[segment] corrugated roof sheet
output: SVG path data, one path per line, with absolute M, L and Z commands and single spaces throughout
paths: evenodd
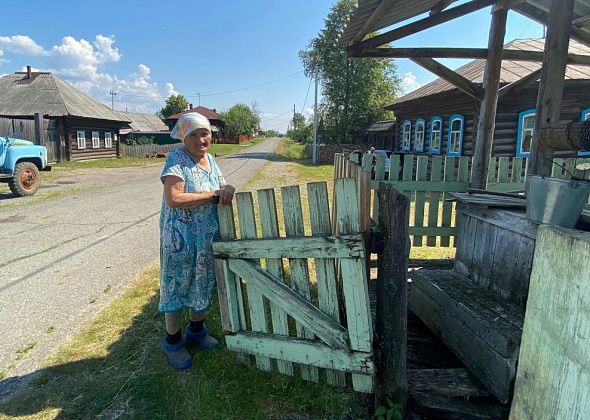
M 127 120 L 101 103 L 50 73 L 33 73 L 29 80 L 26 73 L 14 73 L 0 78 L 0 115 L 7 116 L 31 116 L 36 113 L 53 117 L 66 116 L 72 116 L 97 119 L 127 122 Z
M 168 127 L 158 116 L 151 114 L 144 113 L 124 112 L 118 112 L 122 117 L 130 121 L 130 125 L 132 129 L 132 131 L 137 132 L 139 131 L 144 132 L 150 132 L 169 131 Z
M 507 84 L 521 79 L 541 67 L 543 63 L 539 62 L 516 61 L 503 60 L 500 81 L 501 85 Z M 395 100 L 390 106 L 458 88 L 445 80 L 439 78 Z M 482 84 L 486 61 L 483 59 L 478 59 L 470 62 L 456 70 L 456 72 L 473 82 Z M 506 49 L 521 50 L 544 51 L 544 39 L 524 39 L 510 42 L 503 47 Z M 586 79 L 590 80 L 590 67 L 579 65 L 568 65 L 566 71 L 565 79 Z M 579 54 L 590 55 L 590 47 L 580 43 L 574 40 L 570 40 L 569 52 Z
M 393 131 L 395 127 L 395 121 L 391 120 L 388 120 L 384 121 L 380 121 L 376 122 L 365 131 L 369 132 L 376 132 Z
M 196 112 L 204 116 L 210 120 L 221 120 L 221 116 L 213 110 L 202 106 L 198 106 L 190 109 L 173 115 L 167 118 L 167 120 L 176 120 L 184 114 L 191 112 Z

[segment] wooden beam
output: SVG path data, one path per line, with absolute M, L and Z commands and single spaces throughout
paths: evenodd
M 357 32 L 354 37 L 352 43 L 361 41 L 370 31 L 371 33 L 374 26 L 392 6 L 395 0 L 381 0 L 379 4 L 363 25 Z
M 492 5 L 496 0 L 475 0 L 464 4 L 422 19 L 404 26 L 355 44 L 348 47 L 349 55 L 352 50 L 360 50 L 380 46 L 416 33 L 449 21 Z
M 310 330 L 323 341 L 331 347 L 345 349 L 350 348 L 347 342 L 348 332 L 342 326 L 286 285 L 279 279 L 264 270 L 251 260 L 229 259 L 229 269 L 244 279 L 272 302 L 278 305 L 296 320 Z
M 355 235 L 329 236 L 322 236 L 291 238 L 256 239 L 252 240 L 248 239 L 241 240 L 217 241 L 213 243 L 213 251 L 216 258 L 336 258 L 346 257 L 351 258 L 364 258 L 365 254 L 363 239 L 361 234 Z
M 506 28 L 508 9 L 495 9 L 492 15 L 488 45 L 489 54 L 486 63 L 483 86 L 484 88 L 484 97 L 481 104 L 476 137 L 474 147 L 474 154 L 472 165 L 471 188 L 485 189 L 487 180 L 489 162 L 491 155 L 495 124 L 499 84 L 502 66 L 503 47 Z
M 555 123 L 559 122 L 568 49 L 572 25 L 571 25 L 575 0 L 552 0 L 550 6 L 547 36 L 545 43 L 544 58 L 537 100 L 535 122 L 528 171 L 529 175 L 551 176 L 553 149 L 539 143 L 539 131 L 542 125 Z
M 439 3 L 430 10 L 429 15 L 432 16 L 441 12 L 454 2 L 457 0 L 441 0 Z
M 590 26 L 590 15 L 587 15 L 576 19 L 572 22 L 573 26 L 580 28 Z
M 445 66 L 430 58 L 420 58 L 416 57 L 410 59 L 413 61 L 436 75 L 452 84 L 470 96 L 481 101 L 483 98 L 483 89 L 479 86 Z
M 439 58 L 478 59 L 486 59 L 488 56 L 488 49 L 484 48 L 424 47 L 420 48 L 370 48 L 358 51 L 354 51 L 353 57 L 358 58 L 411 58 L 416 57 Z M 503 49 L 503 60 L 543 62 L 544 52 L 542 51 L 518 50 L 508 49 Z M 567 64 L 590 65 L 590 56 L 577 54 L 567 54 Z
M 374 374 L 374 366 L 370 353 L 358 352 L 351 352 L 344 350 L 333 349 L 317 341 L 291 337 L 274 336 L 258 333 L 246 333 L 242 332 L 234 335 L 229 335 L 225 337 L 228 349 L 234 351 L 247 352 L 255 355 L 304 364 L 341 371 L 368 374 Z
M 513 92 L 530 84 L 534 82 L 539 79 L 542 70 L 541 68 L 526 76 L 521 79 L 504 86 L 499 91 L 499 98 L 501 98 L 509 93 Z

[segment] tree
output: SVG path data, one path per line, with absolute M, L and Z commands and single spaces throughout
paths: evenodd
M 297 113 L 297 111 L 294 115 L 292 122 L 293 122 L 293 129 L 300 129 L 304 127 L 305 125 L 305 118 L 301 113 Z
M 188 108 L 189 104 L 185 97 L 179 94 L 180 95 L 172 95 L 167 98 L 165 102 L 165 107 L 159 110 L 158 113 L 159 117 L 164 120 L 174 114 L 184 111 Z
M 225 123 L 225 132 L 230 137 L 238 137 L 243 134 L 252 134 L 256 132 L 259 126 L 260 119 L 256 111 L 244 104 L 236 104 L 227 111 L 221 114 L 222 118 Z
M 391 103 L 398 94 L 400 81 L 396 74 L 396 67 L 392 60 L 371 58 L 357 59 L 348 58 L 345 46 L 337 44 L 338 36 L 343 30 L 356 4 L 355 0 L 338 0 L 325 20 L 325 26 L 311 42 L 305 50 L 300 51 L 299 56 L 303 63 L 305 74 L 309 77 L 319 76 L 322 89 L 322 97 L 318 112 L 323 122 L 322 141 L 326 143 L 350 143 L 373 122 L 393 117 L 391 113 L 382 108 Z

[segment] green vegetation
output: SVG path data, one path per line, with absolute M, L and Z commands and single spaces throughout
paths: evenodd
M 163 120 L 174 114 L 187 110 L 189 104 L 185 97 L 179 94 L 180 95 L 172 95 L 167 98 L 165 102 L 165 107 L 159 110 L 157 114 Z
M 16 353 L 16 360 L 20 360 L 22 359 L 36 346 L 37 342 L 28 342 L 24 347 L 17 350 Z
M 355 418 L 367 417 L 366 413 L 359 412 L 358 403 L 352 391 L 306 382 L 298 378 L 265 372 L 238 364 L 233 354 L 223 346 L 220 350 L 208 352 L 190 349 L 194 359 L 193 367 L 184 372 L 177 372 L 168 367 L 161 346 L 161 340 L 165 333 L 163 318 L 157 311 L 159 274 L 158 267 L 154 265 L 140 276 L 121 297 L 116 300 L 49 360 L 36 381 L 0 405 L 0 416 L 27 416 L 38 419 L 61 417 L 66 418 L 112 417 L 151 418 L 342 418 L 348 416 Z M 222 339 L 219 310 L 216 304 L 208 313 L 207 325 L 213 335 Z
M 227 137 L 236 138 L 244 134 L 254 134 L 258 128 L 260 121 L 258 114 L 254 106 L 250 107 L 240 103 L 233 106 L 227 111 L 221 114 L 222 118 L 225 123 L 225 132 Z
M 46 331 L 46 333 L 51 333 L 55 332 L 56 328 L 54 326 L 50 326 Z

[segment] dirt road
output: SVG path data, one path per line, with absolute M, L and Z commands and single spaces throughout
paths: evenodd
M 8 394 L 18 382 L 18 377 L 35 371 L 43 360 L 86 322 L 112 301 L 139 272 L 159 258 L 158 220 L 161 202 L 162 186 L 159 180 L 162 164 L 140 168 L 98 169 L 82 171 L 76 178 L 61 179 L 45 188 L 55 191 L 54 196 L 43 200 L 32 198 L 0 200 L 0 324 L 0 399 Z M 239 189 L 267 162 L 278 143 L 275 137 L 249 149 L 240 155 L 217 160 L 227 180 Z

